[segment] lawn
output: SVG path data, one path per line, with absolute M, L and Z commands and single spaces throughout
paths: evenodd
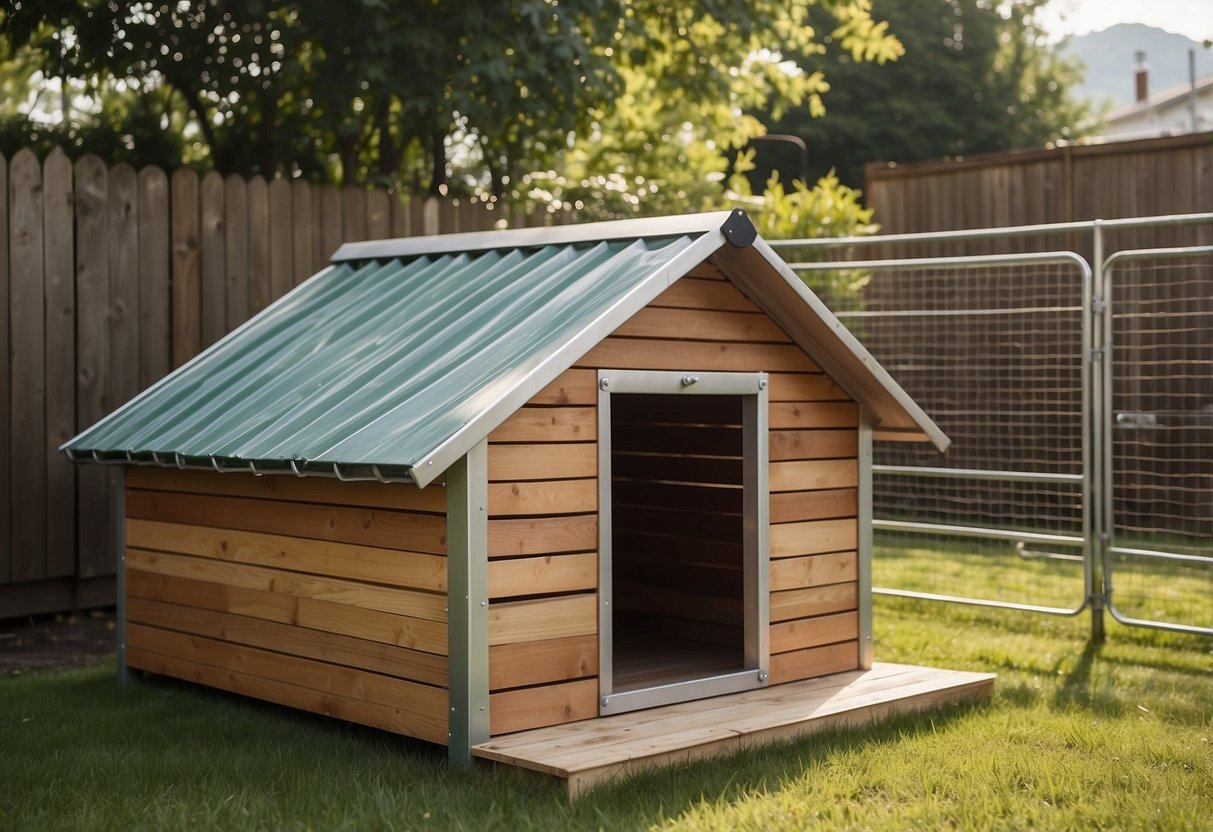
M 557 783 L 506 770 L 448 771 L 439 748 L 167 680 L 144 677 L 126 689 L 113 684 L 113 665 L 0 679 L 0 829 L 677 829 L 1108 829 L 1213 830 L 1213 640 L 1113 627 L 1103 647 L 1086 646 L 1087 618 L 1065 619 L 878 597 L 875 620 L 878 659 L 997 672 L 993 701 L 894 719 L 863 730 L 830 733 L 717 761 L 683 765 L 598 789 L 570 806 Z

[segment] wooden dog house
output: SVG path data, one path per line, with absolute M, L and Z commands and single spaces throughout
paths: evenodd
M 455 762 L 479 755 L 524 764 L 496 741 L 505 735 L 709 698 L 747 702 L 789 683 L 829 676 L 845 689 L 872 667 L 870 597 L 870 454 L 872 438 L 931 441 L 942 451 L 948 440 L 760 237 L 741 211 L 693 216 L 347 244 L 332 265 L 63 448 L 72 459 L 124 466 L 120 663 L 446 744 Z M 967 677 L 933 690 L 979 691 L 986 682 Z

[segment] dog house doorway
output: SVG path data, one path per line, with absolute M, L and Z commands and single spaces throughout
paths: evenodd
M 598 379 L 600 713 L 604 715 L 756 688 L 766 684 L 769 655 L 767 385 L 766 374 L 650 371 L 600 371 Z

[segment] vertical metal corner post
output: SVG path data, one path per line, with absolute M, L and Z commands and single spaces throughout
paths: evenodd
M 1089 357 L 1083 379 L 1084 445 L 1083 449 L 1084 489 L 1084 525 L 1086 581 L 1091 618 L 1090 641 L 1099 643 L 1105 640 L 1105 608 L 1109 587 L 1105 577 L 1111 528 L 1111 440 L 1107 425 L 1110 419 L 1111 346 L 1112 330 L 1111 313 L 1104 271 L 1104 221 L 1096 219 L 1092 224 L 1093 264 L 1084 309 L 1085 354 Z
M 864 670 L 871 669 L 874 659 L 873 605 L 872 576 L 873 540 L 873 429 L 872 415 L 865 409 L 861 409 L 858 434 L 858 488 L 857 511 L 858 535 L 857 570 L 859 667 Z
M 613 693 L 613 614 L 612 610 L 613 588 L 613 508 L 611 451 L 612 447 L 610 373 L 599 369 L 597 381 L 597 472 L 598 494 L 598 593 L 599 705 L 601 714 L 607 696 Z
M 446 471 L 447 523 L 449 709 L 448 758 L 451 767 L 469 767 L 472 761 L 471 747 L 488 739 L 490 735 L 489 711 L 487 521 L 488 498 L 487 441 L 481 440 Z
M 130 682 L 130 676 L 126 661 L 126 621 L 127 615 L 125 551 L 126 547 L 125 530 L 125 466 L 118 466 L 116 470 L 116 482 L 113 490 L 113 543 L 115 547 L 116 565 L 116 612 L 115 617 L 117 678 L 118 684 L 124 686 Z
M 768 378 L 765 373 L 760 376 L 757 395 L 743 396 L 743 492 L 744 496 L 743 515 L 743 576 L 745 666 L 759 669 L 760 679 L 765 683 L 769 674 L 770 655 L 769 590 L 770 581 L 769 542 L 769 437 Z

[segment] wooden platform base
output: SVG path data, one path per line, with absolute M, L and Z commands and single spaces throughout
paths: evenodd
M 545 773 L 566 780 L 571 798 L 595 785 L 657 765 L 731 753 L 753 744 L 785 739 L 843 725 L 854 726 L 897 713 L 926 709 L 948 702 L 983 699 L 991 693 L 995 675 L 881 663 L 869 670 L 849 672 L 747 692 L 496 737 L 471 749 L 476 757 Z

